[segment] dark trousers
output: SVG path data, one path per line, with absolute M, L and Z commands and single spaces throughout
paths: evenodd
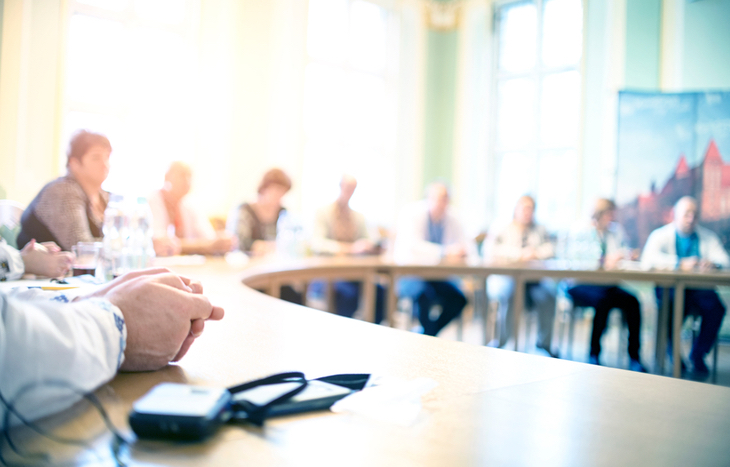
M 292 287 L 288 285 L 283 285 L 280 289 L 280 298 L 285 301 L 301 305 L 305 304 L 304 303 L 304 299 L 303 294 L 298 292 Z
M 416 312 L 426 335 L 435 336 L 453 319 L 457 317 L 461 313 L 467 302 L 466 298 L 459 288 L 450 282 L 444 281 L 426 281 L 423 291 L 414 299 L 414 312 Z M 440 304 L 442 311 L 436 319 L 431 319 L 430 314 L 431 307 L 436 304 Z
M 352 317 L 357 310 L 359 306 L 362 283 L 355 281 L 335 281 L 333 284 L 334 302 L 336 314 L 348 317 Z M 375 323 L 380 323 L 384 318 L 386 294 L 386 290 L 384 286 L 376 284 Z M 327 283 L 320 281 L 315 281 L 310 286 L 310 290 L 316 294 L 323 294 Z
M 579 285 L 569 289 L 568 293 L 572 298 L 574 306 L 583 307 L 591 307 L 595 309 L 591 339 L 590 354 L 596 356 L 600 355 L 601 349 L 601 338 L 606 328 L 608 315 L 611 309 L 619 308 L 628 327 L 628 352 L 631 359 L 639 360 L 641 318 L 640 305 L 635 296 L 616 286 Z
M 690 359 L 694 360 L 701 359 L 707 354 L 714 344 L 726 312 L 726 308 L 715 291 L 707 289 L 685 289 L 684 316 L 693 315 L 701 317 L 700 333 L 692 348 Z M 673 332 L 673 322 L 674 288 L 669 290 L 669 300 L 668 341 L 671 347 Z M 662 310 L 662 294 L 663 288 L 657 287 L 655 291 L 659 309 Z
M 336 313 L 343 316 L 352 317 L 357 309 L 359 305 L 362 283 L 350 281 L 339 281 L 334 283 L 334 296 Z M 376 284 L 375 322 L 379 323 L 383 320 L 384 316 L 386 289 L 381 284 Z

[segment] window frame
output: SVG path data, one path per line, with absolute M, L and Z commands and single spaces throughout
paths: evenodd
M 500 172 L 502 165 L 502 157 L 506 154 L 517 152 L 528 155 L 533 154 L 537 165 L 536 178 L 528 194 L 536 197 L 539 186 L 539 168 L 543 153 L 576 151 L 576 168 L 577 178 L 575 182 L 576 200 L 573 209 L 573 221 L 577 218 L 582 195 L 583 137 L 584 128 L 586 83 L 585 82 L 587 0 L 581 0 L 582 16 L 581 53 L 579 61 L 573 65 L 549 66 L 545 65 L 542 60 L 544 16 L 544 7 L 547 0 L 497 0 L 492 4 L 491 53 L 493 58 L 491 62 L 490 93 L 492 106 L 490 110 L 489 147 L 489 157 L 493 168 L 491 201 L 494 214 L 500 213 L 498 190 Z M 541 106 L 544 78 L 550 75 L 570 71 L 577 71 L 580 77 L 578 127 L 574 146 L 541 146 Z M 535 92 L 533 115 L 535 119 L 534 139 L 525 149 L 498 149 L 498 128 L 500 99 L 498 93 L 500 84 L 510 79 L 527 78 L 532 82 Z M 536 65 L 529 70 L 522 72 L 512 72 L 500 70 L 500 13 L 503 8 L 521 4 L 534 4 L 537 12 L 536 51 Z M 541 203 L 537 199 L 538 211 Z
M 399 74 L 400 38 L 401 31 L 398 12 L 390 3 L 379 0 L 360 0 L 374 5 L 386 11 L 385 25 L 386 51 L 385 63 L 381 72 L 362 69 L 353 65 L 348 54 L 339 59 L 323 58 L 310 55 L 306 42 L 304 46 L 305 63 L 303 69 L 304 77 L 310 65 L 315 64 L 335 68 L 347 75 L 357 74 L 372 77 L 383 80 L 385 96 L 396 111 L 400 112 L 399 94 L 400 90 Z M 397 151 L 398 128 L 399 124 L 398 119 L 394 119 L 395 126 L 392 139 L 389 131 L 384 135 L 382 147 L 368 144 L 362 146 L 369 151 L 379 149 L 392 156 L 394 162 L 398 156 Z M 363 185 L 355 193 L 353 209 L 358 210 L 368 218 L 368 223 L 390 224 L 398 212 L 393 212 L 393 219 L 381 218 L 376 218 L 375 213 L 358 208 L 358 199 L 362 197 Z M 308 145 L 319 145 L 322 139 L 309 132 L 304 128 L 303 133 L 303 164 L 311 163 L 306 156 Z M 314 213 L 322 206 L 308 206 L 305 210 L 308 218 L 314 218 Z M 350 14 L 352 5 L 356 0 L 346 0 L 348 16 L 348 29 L 351 24 Z M 396 182 L 394 188 L 397 195 L 397 187 L 398 169 L 394 163 L 392 169 Z M 314 192 L 302 192 L 302 199 L 314 196 Z M 307 99 L 307 86 L 305 81 L 303 87 L 304 103 Z M 356 143 L 336 143 L 338 147 L 345 148 Z M 311 181 L 302 180 L 302 186 L 311 187 Z M 331 180 L 333 184 L 333 193 L 337 193 L 336 186 L 337 181 Z M 306 110 L 303 106 L 302 113 L 305 121 L 307 117 Z M 334 197 L 328 202 L 334 201 Z
M 58 128 L 59 139 L 58 144 L 61 154 L 65 154 L 68 143 L 67 127 L 69 114 L 76 112 L 101 115 L 101 117 L 112 120 L 125 121 L 133 111 L 129 102 L 112 103 L 108 102 L 88 102 L 72 99 L 68 89 L 69 73 L 68 66 L 71 52 L 69 42 L 71 31 L 71 20 L 76 14 L 102 20 L 119 22 L 125 30 L 130 31 L 136 28 L 143 28 L 167 32 L 181 37 L 184 42 L 191 49 L 195 68 L 199 67 L 199 43 L 198 39 L 200 28 L 201 0 L 184 0 L 185 4 L 184 8 L 185 12 L 183 20 L 176 24 L 142 18 L 134 12 L 135 0 L 129 0 L 127 5 L 123 10 L 117 11 L 99 6 L 85 4 L 75 0 L 68 0 L 65 12 L 64 44 L 62 56 L 60 93 L 61 97 L 61 116 Z M 66 158 L 60 157 L 58 163 L 60 172 L 65 170 Z M 115 140 L 111 145 L 115 148 Z

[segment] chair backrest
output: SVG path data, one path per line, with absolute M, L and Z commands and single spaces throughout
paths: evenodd
M 8 244 L 16 248 L 17 248 L 17 236 L 20 230 L 20 222 L 24 209 L 22 205 L 15 201 L 2 199 L 0 202 L 0 237 L 4 238 Z

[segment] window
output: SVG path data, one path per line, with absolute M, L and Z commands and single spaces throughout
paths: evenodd
M 582 84 L 581 68 L 583 37 L 583 13 L 581 0 L 536 0 L 504 3 L 495 8 L 496 56 L 495 91 L 496 97 L 495 136 L 492 143 L 497 172 L 496 195 L 496 213 L 498 218 L 509 218 L 518 197 L 524 194 L 533 194 L 537 201 L 537 218 L 551 229 L 565 228 L 575 219 L 577 195 Z
M 111 161 L 112 169 L 104 187 L 112 192 L 143 196 L 161 184 L 160 176 L 172 160 L 191 161 L 196 144 L 195 117 L 197 74 L 195 31 L 195 2 L 190 0 L 76 0 L 69 3 L 68 41 L 67 45 L 63 133 L 61 142 L 63 154 L 73 133 L 82 128 L 108 135 L 114 149 Z M 61 164 L 65 166 L 65 158 L 61 158 Z
M 309 0 L 307 44 L 308 62 L 305 71 L 304 100 L 304 122 L 305 142 L 303 170 L 302 205 L 311 211 L 332 202 L 337 195 L 339 178 L 344 173 L 352 174 L 360 182 L 351 203 L 353 208 L 364 213 L 370 222 L 387 223 L 395 217 L 396 180 L 394 163 L 397 116 L 396 82 L 397 78 L 397 29 L 392 13 L 377 4 L 360 0 Z M 306 218 L 313 218 L 313 212 L 305 212 Z

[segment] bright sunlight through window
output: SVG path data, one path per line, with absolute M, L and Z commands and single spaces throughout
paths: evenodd
M 302 205 L 312 211 L 333 201 L 337 195 L 339 179 L 343 173 L 353 174 L 358 180 L 358 188 L 352 200 L 352 208 L 364 213 L 370 222 L 387 223 L 396 217 L 394 203 L 396 186 L 394 156 L 397 117 L 396 112 L 395 70 L 397 36 L 390 13 L 380 6 L 362 0 L 309 0 L 307 48 L 309 59 L 305 74 L 304 126 L 306 139 L 303 169 Z M 306 215 L 313 218 L 313 212 Z
M 578 151 L 580 128 L 582 75 L 580 71 L 583 39 L 583 13 L 581 0 L 536 0 L 507 3 L 496 8 L 496 38 L 498 49 L 496 77 L 496 131 L 494 149 L 498 173 L 496 192 L 496 205 L 497 217 L 505 219 L 510 217 L 517 198 L 524 194 L 533 194 L 537 200 L 537 218 L 552 229 L 572 224 L 576 211 Z
M 64 152 L 72 135 L 81 128 L 107 134 L 114 149 L 111 161 L 112 168 L 104 187 L 110 191 L 127 195 L 144 195 L 161 184 L 160 175 L 172 160 L 191 160 L 196 143 L 195 120 L 197 77 L 196 49 L 192 2 L 183 0 L 77 0 L 71 2 L 66 63 L 65 114 L 61 145 Z M 63 167 L 66 161 L 63 157 L 60 162 Z

